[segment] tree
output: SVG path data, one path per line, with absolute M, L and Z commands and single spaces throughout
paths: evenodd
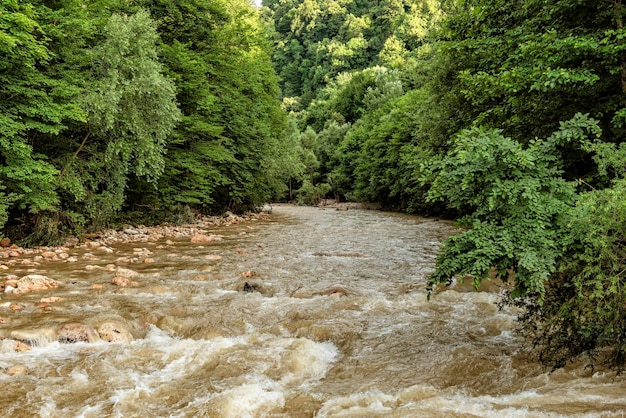
M 64 129 L 67 121 L 83 121 L 86 115 L 67 97 L 68 85 L 50 77 L 43 71 L 50 58 L 43 31 L 36 20 L 37 16 L 34 7 L 14 1 L 6 1 L 0 7 L 0 161 L 0 228 L 4 226 L 9 217 L 9 212 L 36 214 L 57 208 L 59 200 L 55 190 L 55 179 L 58 172 L 45 156 L 32 150 L 39 135 L 56 135 Z

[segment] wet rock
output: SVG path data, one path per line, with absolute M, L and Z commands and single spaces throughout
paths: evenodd
M 1 264 L 0 265 L 0 270 L 7 270 L 10 268 L 7 265 Z
M 91 289 L 102 289 L 103 287 L 103 285 L 99 284 L 93 284 L 91 287 Z
M 256 275 L 258 274 L 254 271 L 250 270 L 246 271 L 245 271 L 240 274 L 242 278 L 250 278 L 258 276 Z
M 55 252 L 50 251 L 46 251 L 41 254 L 41 256 L 45 259 L 51 259 L 55 258 L 56 254 Z
M 126 278 L 135 278 L 139 276 L 139 273 L 135 271 L 125 268 L 120 268 L 122 267 L 116 269 L 116 276 Z
M 143 261 L 144 264 L 151 264 L 155 262 L 155 259 L 151 258 L 145 258 Z
M 114 343 L 130 343 L 133 339 L 132 334 L 122 324 L 115 322 L 104 322 L 97 328 L 97 332 L 100 337 L 103 341 Z
M 66 259 L 67 262 L 77 262 L 78 260 L 78 258 L 74 256 L 71 256 Z
M 260 290 L 259 286 L 255 285 L 257 284 L 252 284 L 248 282 L 246 282 L 243 287 L 242 290 L 244 292 L 250 293 L 255 292 Z
M 217 255 L 209 254 L 211 255 L 205 255 L 204 258 L 208 260 L 221 260 L 222 258 L 221 256 Z
M 267 286 L 259 280 L 253 280 L 251 281 L 249 280 L 241 283 L 237 286 L 237 290 L 242 292 L 249 293 L 259 293 L 265 296 L 273 296 L 274 292 L 272 288 Z
M 20 311 L 25 309 L 25 306 L 22 304 L 10 304 L 9 306 L 9 310 L 12 311 Z
M 7 321 L 4 319 L 6 318 L 0 317 L 0 324 L 5 324 Z
M 61 343 L 67 343 L 88 342 L 90 341 L 91 330 L 85 325 L 80 323 L 67 323 L 60 326 L 57 331 L 57 340 Z M 92 336 L 91 340 L 93 340 Z
M 111 284 L 123 287 L 129 286 L 134 287 L 139 285 L 139 283 L 135 281 L 133 281 L 128 278 L 124 277 L 117 276 L 112 279 Z
M 217 236 L 213 235 L 197 234 L 193 234 L 195 235 L 191 235 L 190 240 L 191 243 L 207 243 L 219 240 L 221 240 L 221 238 Z
M 45 297 L 40 299 L 39 303 L 55 303 L 60 302 L 65 300 L 64 298 L 60 297 L 52 296 L 54 297 Z
M 326 289 L 322 291 L 314 293 L 314 295 L 330 296 L 337 297 L 344 297 L 349 295 L 350 293 L 348 290 L 342 287 L 338 286 L 334 286 Z
M 17 251 L 12 251 L 8 253 L 8 256 L 12 258 L 16 258 L 20 257 L 20 253 Z
M 21 352 L 30 351 L 31 349 L 31 347 L 23 342 L 19 341 L 15 341 L 14 344 L 14 350 L 17 352 Z
M 57 288 L 61 283 L 44 275 L 32 274 L 23 277 L 16 282 L 16 289 L 12 292 L 15 294 L 22 294 L 30 292 Z
M 234 251 L 238 254 L 246 254 L 248 251 L 244 249 L 239 249 L 239 248 Z
M 27 366 L 21 365 L 15 365 L 5 370 L 5 374 L 10 376 L 23 375 L 27 374 L 29 370 Z

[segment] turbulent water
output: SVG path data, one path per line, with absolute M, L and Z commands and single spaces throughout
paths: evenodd
M 0 295 L 0 368 L 1 416 L 12 417 L 404 417 L 622 417 L 626 408 L 626 379 L 610 371 L 586 368 L 582 361 L 550 374 L 524 355 L 514 331 L 514 314 L 497 309 L 497 285 L 479 293 L 461 285 L 439 293 L 428 303 L 424 287 L 441 241 L 453 231 L 452 225 L 444 221 L 362 210 L 339 211 L 327 209 L 277 206 L 270 219 L 206 231 L 224 236 L 222 240 L 194 245 L 187 237 L 164 242 L 110 245 L 110 250 L 92 256 L 83 249 L 69 251 L 78 262 L 54 261 L 4 272 L 20 276 L 36 273 L 64 282 L 59 288 L 20 296 L 8 293 Z M 150 256 L 152 263 L 123 265 L 139 273 L 134 287 L 112 286 L 116 260 L 126 255 Z M 103 342 L 99 332 L 108 326 L 121 342 Z M 64 298 L 52 304 L 36 304 L 43 296 Z M 29 351 L 16 352 L 16 340 L 32 347 Z M 25 307 L 21 310 L 9 309 L 18 302 Z

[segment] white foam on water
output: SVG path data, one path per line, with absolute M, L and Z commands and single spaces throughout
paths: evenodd
M 338 356 L 338 350 L 332 343 L 317 343 L 305 338 L 293 339 L 289 347 L 288 353 L 282 359 L 281 369 L 286 369 L 286 373 L 281 377 L 281 383 L 285 385 L 297 383 L 301 387 L 307 386 L 312 381 L 316 381 L 322 378 L 326 373 L 330 364 L 334 362 Z
M 213 398 L 212 403 L 223 417 L 233 417 L 247 418 L 258 417 L 269 412 L 275 408 L 282 408 L 286 402 L 281 388 L 272 389 L 267 383 L 250 383 L 226 390 Z
M 492 396 L 486 395 L 474 397 L 460 392 L 454 392 L 448 389 L 443 390 L 427 385 L 416 385 L 394 394 L 388 394 L 374 390 L 331 399 L 324 403 L 316 416 L 320 418 L 331 417 L 359 417 L 371 415 L 408 416 L 477 416 L 487 418 L 552 418 L 577 417 L 581 418 L 620 417 L 624 415 L 624 411 L 608 410 L 611 402 L 600 396 L 588 395 L 574 391 L 568 391 L 558 394 L 549 393 L 545 394 L 530 390 L 508 395 Z M 560 404 L 565 406 L 572 401 L 581 404 L 587 404 L 592 412 L 555 412 Z M 603 405 L 607 410 L 603 411 Z

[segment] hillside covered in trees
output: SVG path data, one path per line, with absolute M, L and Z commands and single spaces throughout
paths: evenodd
M 296 194 L 302 202 L 313 202 L 321 196 L 381 202 L 385 207 L 410 212 L 455 215 L 467 229 L 446 241 L 430 283 L 431 291 L 456 279 L 472 280 L 476 286 L 493 276 L 509 281 L 506 302 L 523 308 L 520 325 L 539 348 L 543 362 L 557 368 L 575 355 L 604 353 L 612 364 L 623 365 L 626 358 L 625 284 L 626 258 L 626 145 L 626 52 L 625 9 L 620 0 L 515 0 L 379 0 L 268 0 L 266 14 L 274 29 L 274 61 L 283 94 L 283 106 L 290 115 L 289 140 L 301 148 L 303 167 L 295 181 Z
M 543 361 L 557 368 L 574 355 L 608 352 L 608 362 L 622 366 L 626 360 L 625 269 L 626 265 L 626 49 L 622 0 L 266 0 L 260 9 L 245 0 L 101 0 L 7 1 L 0 5 L 0 213 L 1 233 L 31 244 L 55 242 L 65 233 L 79 234 L 124 220 L 184 222 L 195 214 L 253 209 L 268 201 L 286 199 L 315 204 L 321 197 L 378 202 L 395 211 L 455 216 L 466 229 L 446 242 L 429 285 L 432 290 L 457 278 L 479 282 L 493 276 L 510 282 L 505 302 L 522 307 L 521 327 L 540 348 Z

